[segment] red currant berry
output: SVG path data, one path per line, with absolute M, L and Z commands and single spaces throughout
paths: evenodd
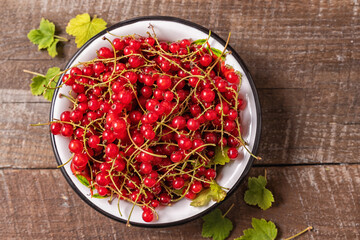
M 62 125 L 60 124 L 62 123 L 55 122 L 53 124 L 52 122 L 50 129 L 51 129 L 51 133 L 54 135 L 56 135 L 60 134 Z
M 177 117 L 173 118 L 172 123 L 172 127 L 173 127 L 180 130 L 184 128 L 185 128 L 186 124 L 186 121 L 184 117 L 180 116 L 175 116 Z
M 228 149 L 227 154 L 230 159 L 235 159 L 238 155 L 238 150 L 235 148 L 232 147 Z
M 170 195 L 169 195 L 166 193 L 161 193 L 159 197 L 160 203 L 166 205 L 170 203 L 171 199 Z
M 147 210 L 142 213 L 142 218 L 145 222 L 149 222 L 153 221 L 154 218 L 152 210 Z
M 62 128 L 61 129 L 61 134 L 66 137 L 70 137 L 73 133 L 73 126 L 69 124 L 63 124 Z
M 210 90 L 212 89 L 205 88 L 207 89 L 202 90 L 201 95 L 201 99 L 205 102 L 209 103 L 213 101 L 214 101 L 215 97 L 215 95 L 214 91 Z
M 209 66 L 210 65 L 212 61 L 212 57 L 208 54 L 204 54 L 200 59 L 200 64 L 205 67 Z
M 162 76 L 157 80 L 157 84 L 158 88 L 162 90 L 166 90 L 170 88 L 171 86 L 171 80 L 169 76 L 165 75 Z
M 99 195 L 102 196 L 107 196 L 105 195 L 109 194 L 109 190 L 107 188 L 103 187 L 99 187 L 98 190 Z
M 93 136 L 90 136 L 87 143 L 88 143 L 89 147 L 93 148 L 93 149 L 97 148 L 99 143 L 100 143 L 100 137 L 96 135 L 91 135 Z
M 86 166 L 88 162 L 89 159 L 87 155 L 83 153 L 77 153 L 79 154 L 75 154 L 72 161 L 74 165 L 81 168 Z
M 239 84 L 239 76 L 234 72 L 229 72 L 226 76 L 227 81 L 234 84 Z
M 198 193 L 202 190 L 202 186 L 201 182 L 197 181 L 195 181 L 191 184 L 190 189 L 193 193 Z
M 72 139 L 69 144 L 69 150 L 73 153 L 78 154 L 76 153 L 81 153 L 83 150 L 83 145 L 81 141 L 76 139 Z
M 112 58 L 114 57 L 114 53 L 108 48 L 107 47 L 103 47 L 99 49 L 98 54 L 100 58 Z
M 114 158 L 116 157 L 119 152 L 119 148 L 114 144 L 112 143 L 110 143 L 106 146 L 105 151 L 106 156 L 108 156 L 108 157 L 113 159 Z
M 205 177 L 210 180 L 212 180 L 216 178 L 216 174 L 217 175 L 215 170 L 211 168 L 210 168 L 208 169 L 207 169 L 205 173 Z
M 110 182 L 110 180 L 108 176 L 108 173 L 103 172 L 99 172 L 96 176 L 95 179 L 96 183 L 100 186 L 104 186 L 103 187 L 107 186 Z
M 175 163 L 182 161 L 184 156 L 183 155 L 181 151 L 175 151 L 177 152 L 173 152 L 170 157 L 171 161 Z
M 144 184 L 145 186 L 150 188 L 154 187 L 157 181 L 156 179 L 148 177 L 147 177 L 145 178 L 144 179 Z
M 193 142 L 192 149 L 195 149 L 193 150 L 197 149 L 196 152 L 202 152 L 204 149 L 205 148 L 200 146 L 204 145 L 204 142 L 200 139 L 194 139 Z
M 200 128 L 200 124 L 196 119 L 192 118 L 193 119 L 189 119 L 187 122 L 187 128 L 191 131 L 195 131 L 199 129 Z
M 122 40 L 118 38 L 115 38 L 112 42 L 114 47 L 116 51 L 122 50 L 124 48 L 125 44 L 126 43 Z
M 185 182 L 183 178 L 181 177 L 175 177 L 174 181 L 172 183 L 172 187 L 177 190 L 178 190 L 184 187 Z

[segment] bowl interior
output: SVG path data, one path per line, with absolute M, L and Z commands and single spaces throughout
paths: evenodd
M 187 38 L 194 40 L 207 38 L 209 31 L 197 25 L 177 19 L 156 18 L 150 19 L 145 18 L 124 22 L 115 25 L 107 30 L 111 33 L 120 36 L 130 35 L 135 33 L 146 37 L 149 30 L 149 23 L 153 26 L 157 36 L 161 40 L 175 41 Z M 241 112 L 241 119 L 245 140 L 249 145 L 249 150 L 256 150 L 259 139 L 260 125 L 259 107 L 256 91 L 246 69 L 241 66 L 242 62 L 235 53 L 226 57 L 226 62 L 242 73 L 242 83 L 240 91 L 241 95 L 246 99 L 247 103 L 245 110 Z M 160 207 L 156 210 L 159 215 L 159 219 L 151 223 L 145 223 L 141 218 L 142 211 L 139 207 L 135 207 L 131 217 L 131 223 L 136 225 L 157 226 L 172 225 L 188 221 L 200 215 L 217 203 L 211 202 L 208 206 L 200 207 L 192 207 L 189 200 L 184 199 L 168 207 Z M 111 204 L 108 203 L 108 199 L 101 199 L 91 198 L 89 189 L 80 183 L 72 173 L 70 168 L 70 164 L 66 164 L 62 169 L 64 175 L 70 184 L 74 189 L 86 202 L 99 211 L 108 216 L 120 221 L 126 221 L 133 205 L 124 201 L 120 201 L 121 216 L 118 210 L 117 199 Z M 244 177 L 251 165 L 252 161 L 249 154 L 242 148 L 239 148 L 239 158 L 224 166 L 216 179 L 221 186 L 234 190 L 235 186 L 239 184 L 239 180 Z M 96 57 L 96 50 L 104 46 L 111 47 L 110 42 L 101 39 L 104 36 L 111 40 L 116 37 L 106 32 L 102 32 L 91 40 L 76 53 L 69 63 L 67 67 L 71 67 L 72 65 L 90 60 Z M 70 87 L 65 86 L 55 92 L 52 105 L 51 119 L 59 119 L 62 112 L 71 108 L 70 102 L 65 98 L 59 98 L 59 93 L 68 94 Z M 53 148 L 59 164 L 63 164 L 69 159 L 71 155 L 68 149 L 69 139 L 58 135 L 52 137 Z M 219 39 L 216 35 L 212 35 L 209 42 L 212 47 L 222 50 L 224 46 L 223 40 Z

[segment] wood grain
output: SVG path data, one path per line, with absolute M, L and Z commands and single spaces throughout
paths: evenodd
M 2 74 L 0 81 L 0 199 L 4 205 L 0 208 L 0 229 L 1 239 L 201 239 L 201 219 L 178 227 L 155 229 L 128 228 L 97 213 L 80 200 L 68 185 L 56 166 L 50 145 L 48 127 L 30 127 L 30 123 L 47 122 L 50 104 L 40 97 L 31 96 L 29 89 L 31 75 L 24 73 L 23 68 L 44 74 L 52 66 L 64 67 L 76 50 L 74 39 L 66 34 L 65 29 L 69 20 L 77 15 L 85 12 L 104 18 L 109 26 L 125 19 L 149 15 L 167 15 L 183 18 L 205 26 L 224 38 L 232 32 L 230 43 L 244 60 L 250 71 L 257 87 L 262 108 L 263 124 L 259 154 L 262 158 L 251 171 L 252 176 L 263 174 L 266 165 L 268 173 L 269 188 L 273 191 L 276 199 L 275 205 L 267 211 L 245 205 L 242 199 L 246 187 L 244 183 L 235 194 L 220 207 L 224 211 L 234 202 L 236 207 L 228 215 L 235 227 L 229 239 L 240 236 L 243 230 L 250 227 L 251 217 L 264 218 L 275 222 L 279 228 L 281 238 L 287 237 L 311 225 L 316 229 L 298 239 L 360 239 L 360 147 L 360 16 L 360 5 L 358 0 L 307 1 L 303 0 L 275 1 L 201 0 L 197 1 L 177 0 L 151 0 L 129 1 L 94 0 L 24 1 L 1 0 L 0 13 L 0 70 Z M 70 42 L 59 46 L 59 56 L 53 59 L 44 51 L 37 51 L 37 47 L 29 42 L 26 35 L 31 29 L 38 27 L 41 16 L 55 22 L 57 34 L 69 38 Z
M 132 227 L 128 228 L 124 224 L 111 220 L 92 209 L 80 199 L 68 185 L 59 170 L 19 170 L 5 169 L 0 171 L 0 199 L 3 205 L 0 209 L 0 221 L 8 224 L 0 224 L 0 233 L 3 239 L 138 239 L 201 239 L 201 218 L 181 226 L 161 229 L 151 229 Z M 306 234 L 300 239 L 359 239 L 360 235 L 359 226 L 360 219 L 359 212 L 360 190 L 359 165 L 348 165 L 344 166 L 315 166 L 293 167 L 271 167 L 267 169 L 267 173 L 269 184 L 268 188 L 274 193 L 276 202 L 269 210 L 263 211 L 256 207 L 247 206 L 243 200 L 243 195 L 246 188 L 244 183 L 221 207 L 224 212 L 232 203 L 236 205 L 227 216 L 234 222 L 234 228 L 229 239 L 241 236 L 243 230 L 250 227 L 251 217 L 262 218 L 274 221 L 279 229 L 279 237 L 284 238 L 296 233 L 310 225 L 314 227 L 314 231 Z M 255 168 L 251 171 L 251 175 L 256 176 L 264 172 L 264 168 Z

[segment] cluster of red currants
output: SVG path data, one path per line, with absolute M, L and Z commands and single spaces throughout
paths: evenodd
M 61 114 L 60 119 L 51 123 L 51 132 L 55 135 L 60 134 L 71 139 L 68 149 L 72 152 L 71 167 L 73 173 L 87 178 L 91 188 L 95 188 L 100 196 L 124 199 L 143 208 L 142 219 L 147 222 L 153 221 L 155 210 L 159 205 L 167 205 L 182 198 L 194 199 L 204 188 L 208 188 L 216 176 L 215 164 L 212 163 L 215 153 L 219 149 L 231 159 L 237 158 L 238 148 L 242 144 L 239 113 L 245 106 L 245 102 L 237 95 L 241 76 L 228 66 L 206 45 L 197 45 L 186 39 L 173 43 L 159 42 L 155 36 L 143 37 L 128 36 L 121 38 L 115 38 L 111 43 L 111 48 L 103 47 L 98 50 L 96 59 L 71 68 L 62 78 L 62 83 L 72 88 L 71 92 L 67 98 L 73 102 L 73 108 Z

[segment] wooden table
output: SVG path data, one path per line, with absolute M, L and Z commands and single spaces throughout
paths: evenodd
M 311 225 L 315 229 L 298 239 L 360 239 L 360 20 L 360 6 L 357 0 L 312 1 L 300 0 L 278 1 L 263 0 L 251 1 L 153 1 L 110 1 L 106 0 L 80 1 L 38 1 L 32 0 L 10 1 L 2 0 L 0 11 L 1 19 L 0 67 L 2 75 L 0 82 L 0 201 L 0 239 L 201 239 L 201 219 L 176 227 L 157 229 L 128 228 L 123 224 L 109 219 L 89 207 L 73 192 L 56 166 L 47 127 L 29 127 L 30 123 L 44 122 L 48 120 L 50 103 L 30 94 L 29 87 L 31 76 L 22 72 L 23 68 L 44 74 L 49 67 L 56 66 L 63 67 L 76 50 L 74 41 L 60 46 L 60 55 L 53 59 L 28 41 L 26 34 L 32 29 L 38 27 L 41 16 L 54 22 L 59 35 L 68 37 L 64 31 L 69 20 L 78 14 L 86 12 L 104 18 L 110 25 L 132 17 L 150 15 L 168 15 L 184 18 L 209 28 L 224 38 L 232 31 L 230 43 L 243 58 L 252 74 L 257 87 L 262 107 L 263 125 L 259 154 L 264 159 L 256 162 L 249 175 L 256 176 L 267 170 L 269 188 L 273 191 L 276 201 L 273 207 L 266 211 L 246 205 L 243 200 L 245 184 L 220 207 L 223 211 L 235 202 L 235 207 L 228 215 L 235 225 L 229 240 L 239 236 L 250 226 L 252 216 L 274 221 L 279 229 L 279 237 L 287 237 Z

